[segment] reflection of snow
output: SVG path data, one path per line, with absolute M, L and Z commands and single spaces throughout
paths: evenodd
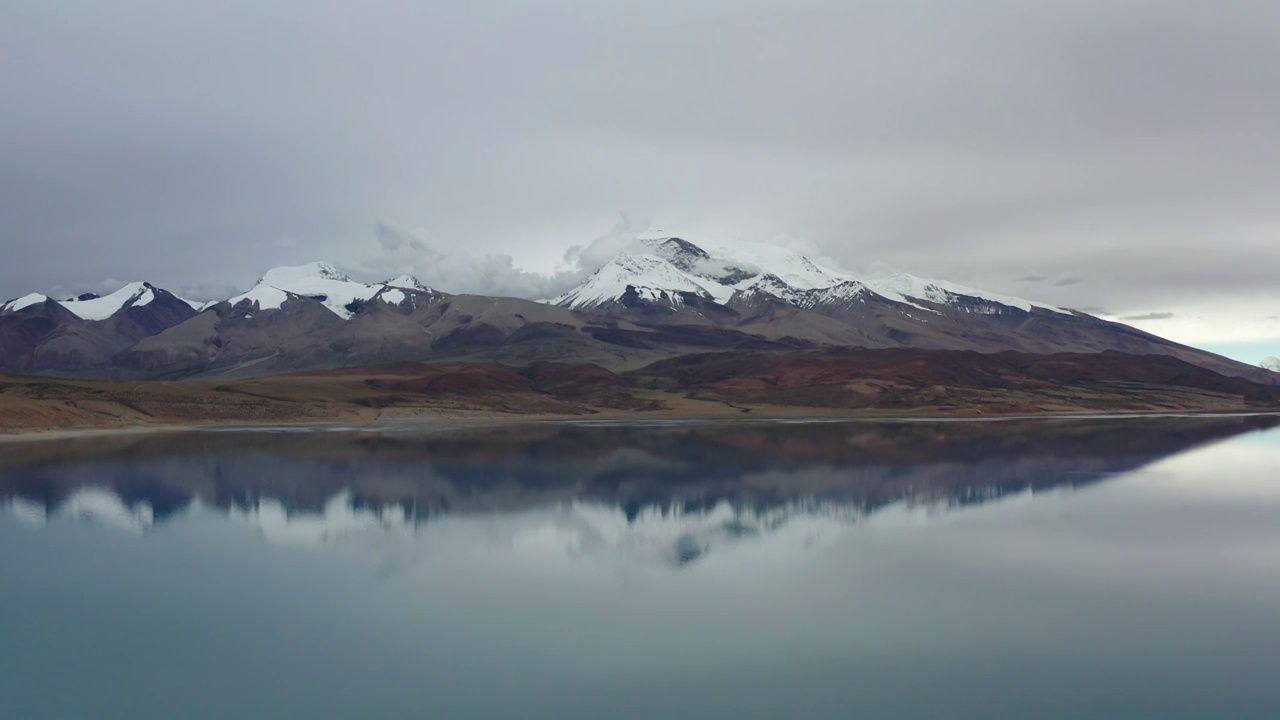
M 379 565 L 402 564 L 407 557 L 444 549 L 519 558 L 530 563 L 597 562 L 679 568 L 745 543 L 780 545 L 780 554 L 813 547 L 833 535 L 832 530 L 852 523 L 858 516 L 857 510 L 829 503 L 793 503 L 764 511 L 737 509 L 725 501 L 706 511 L 648 508 L 630 520 L 618 505 L 595 502 L 575 502 L 519 512 L 435 517 L 423 524 L 398 505 L 379 509 L 354 507 L 347 491 L 331 497 L 320 513 L 289 512 L 277 499 L 263 499 L 253 510 L 231 509 L 228 514 L 235 520 L 253 525 L 269 543 L 330 549 L 375 560 Z
M 139 503 L 132 508 L 126 505 L 115 493 L 103 488 L 85 487 L 77 490 L 56 509 L 56 516 L 79 522 L 88 522 L 134 533 L 142 533 L 154 524 L 154 514 L 151 506 L 146 503 Z
M 790 550 L 808 549 L 830 538 L 834 531 L 855 521 L 859 515 L 856 509 L 829 503 L 795 502 L 761 511 L 733 507 L 729 502 L 722 502 L 707 510 L 687 511 L 677 508 L 648 508 L 629 521 L 621 508 L 609 504 L 577 502 L 554 510 L 526 514 L 525 523 L 512 526 L 511 544 L 514 551 L 558 548 L 566 557 L 674 567 L 689 566 L 712 554 L 726 552 L 743 544 L 785 546 Z
M 348 540 L 363 535 L 380 535 L 401 536 L 407 539 L 413 537 L 413 518 L 401 507 L 395 506 L 379 509 L 353 507 L 350 492 L 343 492 L 329 499 L 320 513 L 290 513 L 279 500 L 265 498 L 250 510 L 230 509 L 229 514 L 232 518 L 254 524 L 268 541 L 290 545 L 317 546 Z
M 440 552 L 503 557 L 531 565 L 581 563 L 637 567 L 680 568 L 702 563 L 709 557 L 732 554 L 735 549 L 750 547 L 753 556 L 786 558 L 829 542 L 838 530 L 862 519 L 863 512 L 853 505 L 803 499 L 765 509 L 739 508 L 725 500 L 707 509 L 687 509 L 678 503 L 663 507 L 652 505 L 630 513 L 618 504 L 595 501 L 575 501 L 516 511 L 419 517 L 403 506 L 359 507 L 346 490 L 329 498 L 319 512 L 289 510 L 280 499 L 263 498 L 253 507 L 221 510 L 197 500 L 188 510 L 197 513 L 224 513 L 237 524 L 250 526 L 271 544 L 322 549 L 369 560 L 382 567 L 401 567 L 425 555 Z M 141 534 L 156 523 L 152 506 L 144 502 L 129 506 L 110 490 L 85 486 L 48 513 L 40 504 L 19 498 L 7 499 L 4 509 L 23 522 L 39 526 L 58 518 Z
M 506 515 L 454 516 L 431 521 L 421 532 L 421 543 L 432 551 L 465 556 L 473 562 L 506 564 L 521 568 L 607 567 L 622 572 L 634 569 L 665 569 L 700 568 L 709 563 L 793 563 L 798 554 L 829 545 L 861 515 L 854 508 L 826 503 L 796 502 L 762 511 L 738 508 L 725 501 L 707 510 L 684 510 L 679 507 L 650 507 L 630 517 L 624 508 L 610 503 L 579 501 Z
M 444 554 L 506 558 L 528 566 L 576 564 L 679 568 L 703 563 L 708 557 L 733 554 L 736 549 L 750 548 L 753 557 L 775 557 L 782 560 L 830 542 L 840 530 L 863 517 L 856 507 L 829 502 L 799 501 L 762 510 L 737 508 L 727 501 L 705 510 L 650 506 L 631 516 L 619 505 L 604 502 L 578 501 L 513 512 L 437 515 L 425 520 L 398 504 L 381 508 L 357 507 L 348 491 L 332 496 L 319 512 L 291 511 L 278 499 L 265 498 L 249 509 L 234 507 L 224 511 L 237 524 L 251 527 L 270 544 L 318 549 L 364 559 L 384 569 L 405 567 L 428 555 Z M 55 513 L 83 519 L 91 517 L 104 525 L 138 530 L 150 524 L 150 506 L 132 512 L 110 493 L 96 490 L 77 494 L 73 509 Z M 8 509 L 41 523 L 38 505 L 14 500 Z M 197 513 L 224 512 L 197 501 L 190 510 Z
M 47 520 L 47 512 L 43 505 L 17 497 L 7 499 L 4 509 L 18 520 L 31 525 L 44 526 Z

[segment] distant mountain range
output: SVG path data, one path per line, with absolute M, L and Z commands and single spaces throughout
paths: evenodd
M 586 362 L 617 370 L 634 369 L 658 360 L 701 352 L 790 350 L 829 347 L 902 348 L 996 352 L 1011 350 L 1032 354 L 1117 352 L 1171 356 L 1222 374 L 1280 385 L 1279 375 L 1077 311 L 904 274 L 878 281 L 863 281 L 784 248 L 758 245 L 728 246 L 649 233 L 561 297 L 542 302 L 514 298 L 447 294 L 404 276 L 377 283 L 356 282 L 327 262 L 271 269 L 247 292 L 218 302 L 194 303 L 146 282 L 131 283 L 107 296 L 86 295 L 59 300 L 34 293 L 0 304 L 0 372 L 112 378 L 244 377 L 295 371 L 418 361 L 495 361 L 520 365 L 542 360 Z

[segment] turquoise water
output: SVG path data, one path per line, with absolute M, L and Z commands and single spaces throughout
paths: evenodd
M 17 718 L 436 717 L 1033 717 L 1280 718 L 1280 430 L 1263 417 L 952 423 L 535 424 L 491 429 L 380 432 L 205 432 L 0 444 L 0 716 Z

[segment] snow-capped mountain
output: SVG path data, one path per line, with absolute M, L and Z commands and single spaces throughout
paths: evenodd
M 411 276 L 404 275 L 382 283 L 362 283 L 354 281 L 331 264 L 324 262 L 313 262 L 302 265 L 281 267 L 268 270 L 248 292 L 230 298 L 227 302 L 235 307 L 243 303 L 260 311 L 280 308 L 291 298 L 310 298 L 318 301 L 326 308 L 342 319 L 350 319 L 359 309 L 362 304 L 376 299 L 394 305 L 399 305 L 409 299 L 406 290 L 414 294 L 435 293 Z
M 576 288 L 552 300 L 554 304 L 578 310 L 606 310 L 612 305 L 646 301 L 679 307 L 689 295 L 726 305 L 737 295 L 766 295 L 798 304 L 805 292 L 833 287 L 854 280 L 847 275 L 820 266 L 801 254 L 765 245 L 747 244 L 732 247 L 659 234 L 637 237 L 636 247 L 615 257 Z
M 756 244 L 725 245 L 701 240 L 695 242 L 663 234 L 640 235 L 633 250 L 617 256 L 571 291 L 550 302 L 577 310 L 607 310 L 614 305 L 630 305 L 638 301 L 663 304 L 677 309 L 690 294 L 732 307 L 735 302 L 770 298 L 807 309 L 857 301 L 887 301 L 918 310 L 939 312 L 931 306 L 949 307 L 977 314 L 1028 313 L 1039 310 L 1068 314 L 1072 312 L 1044 303 L 977 290 L 952 283 L 901 274 L 875 281 L 864 281 L 842 271 L 823 266 L 803 255 L 786 249 Z
M 49 300 L 48 296 L 38 293 L 30 293 L 30 294 L 8 301 L 0 305 L 0 312 L 18 311 L 35 305 L 42 304 Z
M 0 304 L 0 372 L 67 374 L 129 378 L 258 375 L 309 369 L 442 359 L 493 360 L 522 366 L 541 360 L 598 364 L 606 368 L 631 367 L 684 354 L 739 348 L 749 351 L 844 347 L 1039 353 L 1118 351 L 1137 355 L 1164 354 L 1260 382 L 1280 382 L 1274 374 L 1166 341 L 1133 328 L 1046 304 L 903 274 L 876 280 L 861 279 L 788 249 L 756 244 L 728 245 L 655 233 L 644 235 L 569 292 L 549 302 L 438 293 L 407 274 L 381 282 L 358 282 L 327 262 L 269 269 L 248 291 L 222 301 L 195 304 L 147 283 L 131 283 L 103 297 L 90 294 L 59 301 L 34 293 Z
M 1260 366 L 1265 369 L 1280 373 L 1280 356 L 1269 356 L 1261 361 Z
M 555 304 L 582 310 L 593 310 L 633 297 L 652 302 L 660 302 L 672 305 L 683 305 L 686 294 L 725 302 L 733 292 L 717 282 L 682 270 L 658 255 L 642 254 L 623 254 L 613 258 L 577 288 L 553 300 Z
M 89 293 L 55 302 L 81 319 L 93 321 L 106 320 L 120 311 L 132 307 L 145 307 L 156 299 L 159 293 L 168 293 L 146 282 L 132 282 L 105 296 Z M 50 297 L 37 293 L 33 293 L 0 305 L 0 312 L 16 311 L 48 301 Z M 191 302 L 169 292 L 169 295 L 196 310 L 200 309 L 201 304 Z
M 328 262 L 313 262 L 302 265 L 279 267 L 267 271 L 249 291 L 232 297 L 224 301 L 235 307 L 244 302 L 246 309 L 257 311 L 279 309 L 291 298 L 308 298 L 318 301 L 327 309 L 342 319 L 350 319 L 361 304 L 377 299 L 396 306 L 423 295 L 436 296 L 440 295 L 408 274 L 379 283 L 356 282 Z M 132 282 L 105 296 L 90 293 L 54 302 L 80 319 L 90 321 L 105 321 L 123 310 L 148 306 L 158 297 L 169 296 L 199 312 L 216 305 L 219 301 L 193 302 L 145 282 Z M 34 293 L 0 304 L 0 313 L 15 312 L 48 302 L 51 298 L 39 293 Z
M 61 301 L 63 306 L 82 319 L 99 321 L 105 320 L 121 310 L 130 307 L 144 307 L 156 299 L 156 288 L 145 282 L 135 282 L 127 284 L 118 290 L 105 296 L 97 297 L 83 297 Z M 195 308 L 193 304 L 174 295 L 175 298 Z

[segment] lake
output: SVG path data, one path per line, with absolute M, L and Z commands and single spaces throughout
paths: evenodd
M 1270 417 L 1132 418 L 971 422 L 785 421 L 524 424 L 492 427 L 199 431 L 0 443 L 0 716 L 18 718 L 493 718 L 925 718 L 1277 718 L 1280 703 L 1280 419 Z

